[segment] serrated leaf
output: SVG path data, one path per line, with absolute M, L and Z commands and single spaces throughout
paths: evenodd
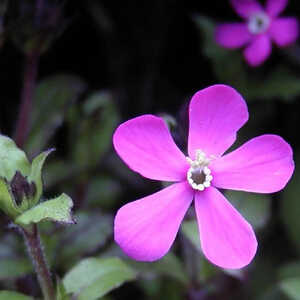
M 15 292 L 11 291 L 0 291 L 0 300 L 33 300 L 33 298 L 20 293 Z
M 75 294 L 78 300 L 91 300 L 98 299 L 127 281 L 134 279 L 136 275 L 134 271 L 126 265 L 123 261 L 118 258 L 88 258 L 83 260 L 66 274 L 63 282 L 67 292 Z
M 71 212 L 73 205 L 72 199 L 66 194 L 63 194 L 58 197 L 41 203 L 34 207 L 26 211 L 22 214 L 16 218 L 15 222 L 22 226 L 26 226 L 33 223 L 38 223 L 42 221 L 48 220 L 61 223 L 72 224 L 74 223 Z
M 67 111 L 70 107 L 86 89 L 86 83 L 78 77 L 67 74 L 61 74 L 59 75 L 51 76 L 38 83 L 34 96 L 32 116 L 32 122 L 30 134 L 26 142 L 25 148 L 29 151 L 34 151 L 34 153 L 41 152 L 55 132 L 62 124 Z
M 50 149 L 41 153 L 33 159 L 31 166 L 30 175 L 29 173 L 28 180 L 30 182 L 34 182 L 36 187 L 36 193 L 31 201 L 31 204 L 34 205 L 37 203 L 42 195 L 43 191 L 42 172 L 42 168 L 45 161 L 47 157 L 54 149 Z
M 5 178 L 9 181 L 13 178 L 17 170 L 21 172 L 25 177 L 30 171 L 30 164 L 27 158 L 25 153 L 17 147 L 14 141 L 8 137 L 0 134 L 0 177 Z
M 300 300 L 300 277 L 296 277 L 294 278 L 290 278 L 285 280 L 280 283 L 280 287 L 283 292 L 292 300 Z

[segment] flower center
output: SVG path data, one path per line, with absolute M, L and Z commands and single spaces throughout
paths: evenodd
M 197 159 L 193 160 L 187 156 L 187 160 L 191 166 L 188 171 L 187 174 L 187 179 L 192 188 L 196 190 L 202 191 L 206 188 L 210 186 L 213 178 L 211 174 L 211 170 L 207 167 L 212 159 L 208 158 L 204 152 L 198 149 L 196 151 L 196 158 Z
M 249 19 L 248 23 L 248 27 L 249 31 L 253 34 L 260 34 L 265 32 L 269 27 L 270 23 L 270 19 L 268 15 L 262 12 L 259 12 L 259 13 L 252 15 Z

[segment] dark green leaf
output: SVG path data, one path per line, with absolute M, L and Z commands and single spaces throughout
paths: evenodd
M 83 260 L 67 273 L 63 281 L 67 292 L 77 295 L 77 300 L 91 300 L 98 299 L 127 281 L 135 279 L 135 272 L 124 263 L 124 262 L 117 258 L 89 258 Z
M 235 191 L 226 191 L 226 197 L 233 205 L 252 226 L 256 229 L 262 228 L 267 222 L 270 216 L 270 210 L 271 200 L 269 195 L 263 194 L 258 194 L 245 192 Z
M 118 123 L 119 118 L 112 97 L 110 93 L 101 91 L 93 93 L 86 101 L 83 108 L 83 115 L 81 119 L 79 130 L 76 140 L 73 145 L 74 152 L 74 156 L 73 160 L 80 166 L 94 166 L 100 159 L 103 154 L 110 149 L 112 134 Z
M 294 278 L 290 278 L 285 280 L 280 283 L 280 287 L 283 292 L 292 300 L 300 300 L 300 277 L 296 277 Z
M 70 107 L 78 98 L 86 88 L 86 84 L 79 78 L 75 76 L 65 74 L 61 74 L 47 78 L 40 82 L 36 88 L 33 105 L 31 132 L 29 137 L 26 142 L 26 149 L 35 153 L 41 152 L 41 151 L 55 132 L 57 128 L 59 128 L 63 122 L 66 113 Z
M 22 294 L 20 293 L 15 292 L 11 291 L 0 291 L 0 300 L 33 300 L 33 298 Z
M 280 211 L 282 220 L 287 230 L 287 233 L 293 243 L 297 246 L 298 250 L 300 250 L 300 241 L 299 237 L 300 227 L 300 203 L 299 199 L 300 187 L 299 183 L 300 177 L 300 172 L 295 172 L 294 176 L 282 193 L 282 197 L 280 203 L 279 203 L 281 208 Z
M 7 256 L 4 260 L 3 257 L 0 261 L 0 278 L 1 280 L 6 279 L 19 277 L 29 273 L 32 272 L 32 267 L 30 263 L 27 258 L 25 259 L 15 257 L 13 258 L 7 258 Z

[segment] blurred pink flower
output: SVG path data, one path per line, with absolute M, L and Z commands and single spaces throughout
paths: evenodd
M 294 42 L 298 36 L 298 22 L 296 18 L 292 17 L 279 17 L 279 15 L 286 7 L 288 0 L 267 0 L 265 9 L 256 0 L 230 0 L 231 3 L 237 14 L 242 17 L 245 21 L 244 23 L 235 22 L 237 23 L 220 24 L 217 28 L 215 37 L 218 44 L 226 48 L 234 49 L 246 46 L 243 53 L 248 64 L 254 67 L 262 64 L 270 55 L 272 46 L 270 41 L 274 41 L 277 46 L 282 47 L 287 46 Z
M 281 190 L 291 177 L 294 167 L 291 147 L 281 137 L 274 135 L 263 135 L 252 139 L 231 153 L 222 155 L 235 141 L 237 131 L 248 121 L 248 112 L 246 104 L 240 94 L 230 87 L 223 85 L 215 85 L 195 93 L 190 103 L 189 112 L 188 158 L 181 152 L 174 142 L 164 120 L 153 115 L 144 115 L 130 120 L 120 125 L 114 133 L 113 144 L 118 154 L 131 169 L 150 179 L 173 182 L 173 184 L 156 193 L 125 205 L 119 209 L 115 218 L 114 227 L 115 240 L 127 255 L 137 260 L 152 261 L 159 259 L 168 252 L 176 236 L 184 216 L 194 199 L 202 249 L 205 256 L 213 263 L 224 268 L 241 268 L 250 263 L 256 253 L 257 243 L 253 229 L 217 188 L 239 190 L 261 193 L 271 193 Z

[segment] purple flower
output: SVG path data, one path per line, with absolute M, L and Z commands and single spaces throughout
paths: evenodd
M 274 41 L 277 46 L 282 47 L 287 46 L 294 42 L 298 36 L 298 22 L 296 18 L 290 17 L 277 17 L 286 7 L 288 0 L 267 0 L 265 10 L 256 0 L 231 0 L 231 3 L 237 14 L 241 16 L 246 21 L 243 23 L 234 23 L 222 24 L 217 27 L 216 34 L 216 40 L 222 47 L 234 49 L 246 46 L 243 53 L 248 64 L 255 67 L 263 63 L 270 56 L 272 46 L 270 41 Z
M 113 144 L 118 154 L 131 169 L 150 179 L 173 182 L 173 184 L 156 193 L 125 205 L 120 208 L 116 216 L 114 226 L 115 240 L 127 255 L 137 260 L 152 261 L 159 259 L 168 252 L 175 238 L 185 214 L 194 199 L 202 249 L 205 256 L 213 263 L 224 268 L 240 268 L 250 263 L 256 253 L 257 243 L 252 227 L 226 199 L 217 188 L 239 190 L 261 193 L 271 193 L 281 190 L 291 177 L 294 167 L 291 147 L 281 137 L 274 135 L 263 135 L 252 139 L 231 153 L 222 155 L 235 141 L 237 131 L 248 121 L 248 112 L 246 104 L 240 94 L 230 87 L 223 85 L 215 85 L 195 93 L 190 103 L 189 115 L 188 158 L 183 154 L 175 144 L 163 119 L 152 115 L 145 115 L 129 120 L 118 127 L 113 138 Z

